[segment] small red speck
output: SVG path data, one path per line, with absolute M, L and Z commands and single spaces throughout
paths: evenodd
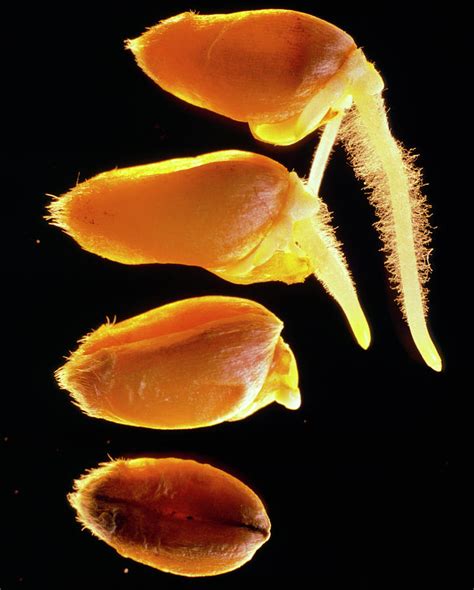
M 36 239 L 35 242 L 36 244 L 40 244 L 40 240 L 38 239 Z
M 129 569 L 128 568 L 124 568 L 123 572 L 124 574 L 128 574 L 129 573 Z

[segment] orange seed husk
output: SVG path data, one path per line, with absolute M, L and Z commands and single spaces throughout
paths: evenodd
M 186 576 L 211 576 L 234 570 L 249 561 L 270 536 L 270 522 L 262 502 L 254 492 L 239 480 L 225 472 L 210 465 L 188 460 L 169 458 L 157 459 L 141 458 L 106 463 L 91 471 L 75 482 L 75 490 L 67 497 L 77 512 L 77 519 L 95 535 L 115 549 L 119 554 L 163 571 Z
M 366 349 L 370 340 L 370 335 L 345 258 L 333 230 L 326 205 L 298 176 L 270 158 L 248 152 L 222 151 L 189 158 L 178 159 L 106 172 L 79 184 L 65 195 L 54 200 L 49 207 L 49 220 L 63 229 L 89 251 L 119 262 L 131 264 L 150 263 L 174 263 L 200 266 L 231 282 L 245 284 L 276 280 L 289 284 L 304 281 L 312 272 L 341 306 L 360 344 Z
M 352 38 L 338 27 L 311 15 L 291 10 L 269 9 L 222 14 L 204 15 L 187 12 L 162 21 L 137 38 L 127 42 L 142 70 L 165 90 L 188 102 L 234 119 L 254 124 L 273 124 L 288 120 L 302 112 L 308 103 L 337 73 L 356 46 Z
M 84 338 L 79 347 L 56 373 L 59 385 L 70 392 L 77 405 L 88 415 L 124 424 L 161 429 L 182 429 L 208 426 L 229 420 L 239 420 L 276 400 L 292 410 L 299 407 L 298 373 L 293 353 L 279 335 L 284 324 L 264 307 L 250 300 L 230 297 L 209 296 L 184 300 L 169 304 L 116 324 L 105 324 Z
M 49 219 L 73 237 L 84 249 L 109 259 L 126 264 L 169 263 L 201 266 L 230 281 L 237 283 L 276 280 L 292 283 L 304 280 L 314 269 L 314 263 L 296 243 L 294 228 L 301 220 L 313 218 L 321 206 L 319 199 L 307 191 L 298 176 L 270 158 L 249 152 L 231 150 L 205 154 L 192 158 L 182 158 L 105 172 L 79 184 L 63 196 L 53 201 L 49 207 Z

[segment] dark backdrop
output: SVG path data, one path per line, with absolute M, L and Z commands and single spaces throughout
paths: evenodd
M 179 588 L 219 588 L 236 584 L 305 578 L 317 587 L 386 588 L 453 586 L 447 524 L 449 414 L 457 352 L 449 292 L 456 237 L 450 212 L 449 123 L 453 115 L 451 78 L 457 39 L 447 15 L 433 6 L 418 13 L 410 3 L 397 3 L 396 10 L 357 2 L 343 8 L 331 3 L 281 2 L 199 2 L 60 4 L 19 5 L 5 14 L 3 44 L 4 105 L 3 109 L 4 217 L 3 289 L 12 300 L 4 310 L 4 395 L 1 432 L 3 506 L 7 522 L 0 588 Z M 305 176 L 315 144 L 315 135 L 290 148 L 277 148 L 253 141 L 247 126 L 186 104 L 159 89 L 138 68 L 122 44 L 159 20 L 191 8 L 206 13 L 284 6 L 318 15 L 350 33 L 383 74 L 394 135 L 420 153 L 435 225 L 430 325 L 445 360 L 445 372 L 436 375 L 419 360 L 388 286 L 372 211 L 340 148 L 334 154 L 321 191 L 331 210 L 373 332 L 373 344 L 367 353 L 357 347 L 337 306 L 314 279 L 295 286 L 273 283 L 238 287 L 197 268 L 164 265 L 124 266 L 89 254 L 43 220 L 49 193 L 60 195 L 80 180 L 109 169 L 229 148 L 261 152 Z M 81 336 L 114 315 L 120 320 L 176 299 L 207 294 L 246 296 L 267 306 L 285 321 L 284 337 L 297 355 L 304 405 L 294 413 L 274 404 L 246 420 L 193 431 L 156 431 L 117 425 L 85 417 L 56 386 L 52 374 Z M 173 577 L 126 559 L 79 527 L 65 498 L 75 477 L 108 458 L 173 454 L 207 461 L 240 477 L 264 498 L 273 526 L 273 536 L 248 565 L 223 577 L 195 580 Z

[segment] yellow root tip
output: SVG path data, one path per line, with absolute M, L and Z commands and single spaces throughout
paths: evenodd
M 441 372 L 443 367 L 442 364 L 442 360 L 426 328 L 424 329 L 420 333 L 413 330 L 412 332 L 415 343 L 425 363 L 432 369 L 437 372 Z
M 350 321 L 350 324 L 355 337 L 359 345 L 365 350 L 369 348 L 371 341 L 371 334 L 369 326 L 361 310 L 357 313 L 357 317 L 352 321 Z

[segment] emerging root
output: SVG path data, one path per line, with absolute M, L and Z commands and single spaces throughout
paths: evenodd
M 371 191 L 370 200 L 375 207 L 379 219 L 377 227 L 383 241 L 392 285 L 398 294 L 398 300 L 414 341 L 425 362 L 435 371 L 442 371 L 442 361 L 426 325 L 427 303 L 427 291 L 426 284 L 430 273 L 429 256 L 430 227 L 429 222 L 429 207 L 421 190 L 422 185 L 421 172 L 414 164 L 415 156 L 406 150 L 393 138 L 388 122 L 384 104 L 380 91 L 370 94 L 360 81 L 353 86 L 353 96 L 355 107 L 342 131 L 342 137 L 357 175 L 363 180 L 367 188 Z
M 381 251 L 386 255 L 386 264 L 391 285 L 397 293 L 397 301 L 406 320 L 408 319 L 402 284 L 400 254 L 403 245 L 398 243 L 391 193 L 390 179 L 376 147 L 370 137 L 357 108 L 353 107 L 347 114 L 341 127 L 340 136 L 357 177 L 362 180 L 369 194 L 369 201 L 375 209 L 378 220 L 375 225 L 383 244 Z M 411 215 L 412 237 L 416 260 L 416 265 L 420 287 L 420 293 L 424 314 L 428 312 L 427 284 L 431 270 L 429 260 L 430 252 L 431 228 L 429 223 L 430 207 L 422 190 L 423 185 L 422 172 L 415 164 L 417 156 L 412 151 L 405 149 L 401 143 L 393 140 L 399 152 L 407 184 L 407 191 Z M 377 105 L 379 111 L 376 116 L 385 117 L 383 99 L 378 95 Z
M 314 266 L 314 274 L 326 290 L 336 301 L 342 309 L 359 344 L 363 349 L 367 349 L 370 344 L 371 338 L 370 329 L 358 299 L 355 287 L 340 243 L 337 239 L 334 228 L 331 223 L 331 215 L 326 205 L 318 198 L 320 202 L 320 208 L 315 216 L 296 225 L 296 234 L 298 242 L 308 254 Z
M 308 179 L 305 184 L 306 190 L 311 193 L 319 205 L 315 215 L 306 223 L 300 223 L 298 241 L 309 255 L 312 261 L 314 274 L 326 290 L 337 302 L 341 307 L 359 344 L 363 349 L 367 349 L 370 344 L 371 338 L 370 329 L 359 301 L 357 294 L 342 247 L 336 236 L 331 220 L 331 214 L 326 205 L 318 195 L 325 169 L 338 136 L 339 129 L 345 113 L 345 109 L 349 107 L 353 98 L 349 96 L 341 100 L 336 109 L 337 113 L 333 118 L 326 123 L 313 159 Z

